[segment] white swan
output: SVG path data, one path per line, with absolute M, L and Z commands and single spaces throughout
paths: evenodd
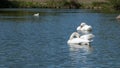
M 86 24 L 87 23 L 82 22 L 80 26 L 77 27 L 77 31 L 79 32 L 82 31 L 80 32 L 88 31 L 92 31 L 92 27 L 91 26 Z
M 75 45 L 89 45 L 89 42 L 91 42 L 87 39 L 83 39 L 81 38 L 79 33 L 75 32 L 73 32 L 70 37 L 70 38 L 67 42 L 68 44 Z
M 119 14 L 116 18 L 116 19 L 120 19 L 120 15 Z
M 39 13 L 37 13 L 32 16 L 39 16 Z

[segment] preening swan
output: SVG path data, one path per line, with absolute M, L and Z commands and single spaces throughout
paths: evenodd
M 39 16 L 39 13 L 37 13 L 32 16 Z
M 70 38 L 67 42 L 68 44 L 79 45 L 89 45 L 89 42 L 91 42 L 87 39 L 83 39 L 81 38 L 79 33 L 75 32 L 73 32 L 70 37 Z
M 92 31 L 92 27 L 91 26 L 86 24 L 87 23 L 82 22 L 80 26 L 77 27 L 77 30 L 78 32 L 83 31 L 81 32 L 86 31 Z

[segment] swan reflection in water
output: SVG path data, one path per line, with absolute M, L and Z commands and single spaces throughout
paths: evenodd
M 71 62 L 71 64 L 74 68 L 90 68 L 90 67 L 89 63 L 91 63 L 87 61 L 90 60 L 88 58 L 91 53 L 92 55 L 93 47 L 92 49 L 91 45 L 82 45 L 84 46 L 80 45 L 82 46 L 76 45 L 68 45 L 70 46 L 69 49 L 69 54 Z M 76 66 L 77 66 L 78 67 L 76 67 Z

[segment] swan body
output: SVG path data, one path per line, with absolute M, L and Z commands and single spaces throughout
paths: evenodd
M 39 13 L 37 13 L 32 16 L 39 16 Z
M 89 45 L 89 42 L 91 42 L 87 39 L 83 39 L 81 38 L 79 33 L 75 32 L 73 32 L 70 37 L 70 38 L 67 43 L 70 44 L 81 45 L 85 44 L 83 45 Z
M 84 23 L 81 23 L 81 25 L 77 27 L 77 31 L 92 31 L 92 27 L 91 26 L 86 24 L 87 23 L 82 22 Z
M 73 45 L 89 45 L 89 43 L 90 41 L 86 39 L 76 38 L 71 40 L 70 41 L 69 39 L 67 43 Z
M 79 49 L 81 49 L 86 52 L 90 53 L 92 50 L 92 49 L 91 45 L 81 45 L 83 46 L 77 45 L 70 45 L 70 51 L 82 51 Z

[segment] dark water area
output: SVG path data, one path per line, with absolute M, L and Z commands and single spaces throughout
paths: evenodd
M 101 13 L 92 10 L 74 9 L 0 9 L 0 68 L 119 68 L 120 66 L 120 57 L 119 59 L 120 53 L 120 35 L 120 30 L 119 32 L 120 26 L 120 21 L 116 20 L 115 18 L 118 14 L 113 13 L 113 14 L 107 13 L 109 14 Z M 91 44 L 91 47 L 94 49 L 90 52 L 86 51 L 84 52 L 79 49 L 75 49 L 71 50 L 71 49 L 67 43 L 67 41 L 72 32 L 76 31 L 76 29 L 80 24 L 81 22 L 85 22 L 93 27 L 93 34 L 95 35 L 94 40 Z M 36 13 L 40 13 L 40 14 L 39 18 L 32 15 Z

